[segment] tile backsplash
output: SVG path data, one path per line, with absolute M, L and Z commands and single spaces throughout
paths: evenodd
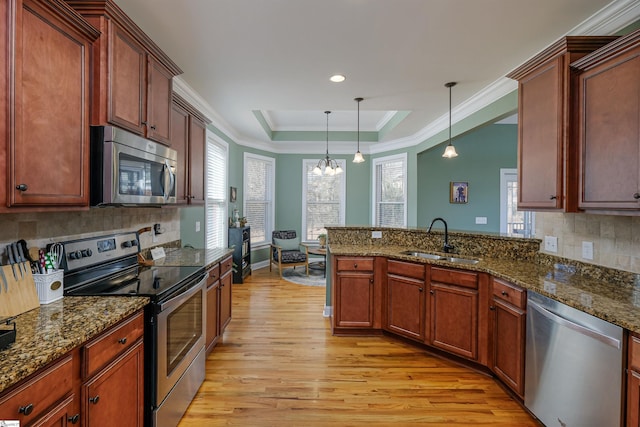
M 93 208 L 87 211 L 39 213 L 14 213 L 0 215 L 0 256 L 3 262 L 6 258 L 4 252 L 4 248 L 6 244 L 22 239 L 26 240 L 29 247 L 37 246 L 43 248 L 49 243 L 93 236 L 114 232 L 137 231 L 145 227 L 151 227 L 157 223 L 161 224 L 162 234 L 157 235 L 157 241 L 153 243 L 153 236 L 151 232 L 141 233 L 140 238 L 142 249 L 180 240 L 180 208 L 109 208 Z
M 558 253 L 552 253 L 544 250 L 544 242 L 541 246 L 541 252 L 581 261 L 640 274 L 640 217 L 626 216 L 578 214 L 546 213 L 535 212 L 535 237 L 541 239 L 545 236 L 556 236 L 558 240 Z M 582 257 L 582 242 L 593 242 L 593 261 Z

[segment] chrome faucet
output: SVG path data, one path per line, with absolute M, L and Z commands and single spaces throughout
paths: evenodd
M 447 223 L 443 218 L 439 217 L 433 219 L 428 229 L 427 233 L 430 233 L 434 223 L 437 221 L 441 221 L 444 225 L 444 239 L 443 252 L 448 253 L 454 249 L 454 246 L 450 245 L 448 239 L 448 227 Z

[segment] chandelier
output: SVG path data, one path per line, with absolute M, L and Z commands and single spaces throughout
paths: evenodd
M 329 126 L 328 124 L 330 111 L 325 111 L 326 117 L 326 154 L 325 158 L 320 159 L 317 164 L 313 171 L 314 175 L 322 175 L 323 173 L 326 175 L 331 176 L 342 173 L 343 171 L 340 164 L 334 159 L 331 159 L 329 155 L 328 145 L 329 141 Z

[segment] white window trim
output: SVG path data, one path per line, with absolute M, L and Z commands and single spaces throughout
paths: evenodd
M 305 243 L 311 243 L 306 238 L 306 202 L 307 188 L 306 169 L 309 164 L 316 166 L 319 159 L 303 159 L 302 162 L 302 213 L 301 234 L 303 234 L 305 238 L 301 240 Z M 346 221 L 346 165 L 347 159 L 341 158 L 334 158 L 337 162 L 344 166 L 342 174 L 343 174 L 343 179 L 341 180 L 340 197 L 341 202 L 340 205 L 339 218 L 340 224 L 331 224 L 336 225 L 344 226 Z
M 224 188 L 228 188 L 229 162 L 229 144 L 209 129 L 207 129 L 206 132 L 205 159 L 207 159 L 209 146 L 209 142 L 223 146 L 226 152 L 225 161 L 225 168 L 226 172 L 224 176 Z M 204 230 L 205 234 L 205 248 L 208 243 L 206 239 L 208 232 L 207 228 L 208 226 L 206 213 L 206 209 L 209 206 L 205 206 L 205 226 Z M 229 204 L 229 199 L 228 194 L 226 191 L 225 194 L 224 212 L 228 212 Z M 223 235 L 223 247 L 228 247 L 228 233 L 224 232 Z M 207 194 L 208 178 L 205 181 L 205 195 Z M 208 194 L 205 198 L 205 203 L 208 204 Z M 207 170 L 204 174 L 208 177 Z M 227 227 L 226 221 L 224 229 Z
M 245 172 L 247 169 L 247 161 L 250 159 L 262 160 L 271 164 L 272 174 L 271 184 L 269 189 L 271 197 L 271 202 L 269 216 L 267 225 L 268 229 L 265 230 L 265 242 L 251 242 L 251 251 L 264 248 L 269 246 L 271 242 L 270 236 L 275 227 L 275 201 L 276 159 L 272 157 L 268 157 L 253 153 L 245 152 L 243 158 L 243 209 L 246 204 L 246 196 L 247 192 L 246 185 Z
M 372 192 L 371 196 L 372 204 L 372 225 L 376 227 L 377 221 L 377 203 L 376 194 L 377 190 L 376 171 L 378 165 L 384 163 L 392 161 L 401 160 L 403 163 L 403 186 L 405 194 L 404 195 L 404 225 L 406 228 L 408 215 L 407 208 L 408 191 L 407 184 L 407 152 L 395 155 L 380 157 L 373 159 L 372 164 Z

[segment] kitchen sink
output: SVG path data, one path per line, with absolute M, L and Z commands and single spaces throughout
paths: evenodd
M 450 256 L 444 256 L 436 254 L 422 252 L 416 251 L 405 251 L 400 254 L 406 255 L 428 259 L 444 261 L 455 263 L 472 265 L 477 264 L 480 260 L 469 258 L 458 257 Z

